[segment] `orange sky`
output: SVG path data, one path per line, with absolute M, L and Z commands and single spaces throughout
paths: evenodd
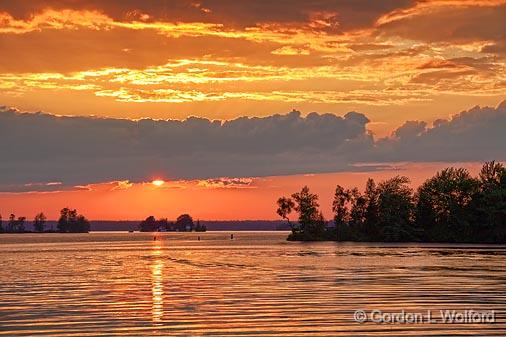
M 212 183 L 208 181 L 188 181 L 166 182 L 161 186 L 156 186 L 151 183 L 132 184 L 124 183 L 116 183 L 92 185 L 80 190 L 55 192 L 11 193 L 0 193 L 0 204 L 6 216 L 11 213 L 26 215 L 29 219 L 39 211 L 44 211 L 50 219 L 55 219 L 61 208 L 68 206 L 77 207 L 91 219 L 110 220 L 139 220 L 151 215 L 173 219 L 183 213 L 190 213 L 194 218 L 211 220 L 264 219 L 278 219 L 276 208 L 276 200 L 283 195 L 288 196 L 300 190 L 303 185 L 309 186 L 311 191 L 318 194 L 322 210 L 328 219 L 332 219 L 331 206 L 335 186 L 339 184 L 347 188 L 357 187 L 362 191 L 368 177 L 374 178 L 377 182 L 398 175 L 404 175 L 410 178 L 412 186 L 415 188 L 438 170 L 448 166 L 444 163 L 397 164 L 393 169 L 374 172 L 337 173 L 285 176 L 245 179 L 242 184 L 233 183 L 227 186 L 223 183 Z M 458 167 L 465 167 L 475 176 L 481 167 L 481 163 L 459 163 Z
M 312 111 L 343 116 L 350 111 L 360 112 L 369 119 L 365 127 L 373 138 L 393 137 L 403 144 L 400 134 L 391 134 L 408 120 L 426 124 L 408 125 L 417 136 L 440 121 L 477 105 L 495 107 L 506 98 L 506 28 L 506 0 L 467 0 L 315 1 L 289 1 L 177 0 L 173 1 L 53 0 L 27 1 L 0 1 L 0 105 L 30 112 L 42 111 L 53 115 L 110 117 L 118 119 L 141 119 L 184 120 L 191 116 L 223 121 L 240 117 L 263 117 L 298 109 L 304 117 Z M 78 207 L 92 219 L 138 219 L 150 214 L 173 217 L 186 210 L 203 219 L 274 218 L 273 203 L 277 196 L 293 192 L 305 184 L 312 185 L 322 196 L 328 214 L 329 197 L 336 183 L 363 183 L 365 176 L 358 173 L 317 174 L 313 176 L 284 176 L 283 172 L 268 178 L 249 178 L 240 173 L 226 175 L 252 179 L 237 186 L 213 186 L 190 179 L 157 187 L 118 173 L 118 177 L 108 173 L 95 180 L 91 191 L 62 183 L 63 191 L 44 193 L 0 193 L 0 212 L 4 217 L 11 212 L 28 215 L 44 209 L 52 218 L 62 206 Z M 411 164 L 406 170 L 415 182 L 434 173 L 439 164 Z M 1 153 L 0 174 L 17 171 L 7 161 L 15 156 L 15 145 Z M 16 176 L 23 184 L 60 182 L 59 177 L 49 180 L 22 179 L 21 173 Z M 482 158 L 453 155 L 448 161 L 479 162 Z M 53 149 L 49 148 L 40 157 L 52 157 Z M 387 170 L 374 175 L 390 176 L 394 173 Z M 107 181 L 136 181 L 118 185 Z M 160 176 L 172 177 L 172 172 L 162 172 Z M 356 138 L 367 142 L 365 133 Z M 438 153 L 438 162 L 446 159 Z M 163 164 L 152 168 L 156 173 Z M 145 182 L 156 177 L 145 176 Z
M 458 1 L 400 1 L 377 2 L 372 6 L 369 1 L 323 1 L 314 3 L 303 1 L 256 2 L 240 5 L 233 1 L 85 1 L 44 0 L 38 1 L 3 2 L 0 6 L 0 47 L 3 51 L 0 63 L 0 102 L 27 111 L 45 111 L 57 114 L 110 116 L 124 118 L 184 118 L 191 115 L 222 119 L 240 116 L 262 116 L 295 109 L 307 113 L 313 111 L 341 114 L 354 110 L 366 113 L 373 123 L 368 127 L 383 136 L 409 118 L 430 121 L 448 116 L 478 104 L 495 106 L 504 97 L 506 77 L 504 58 L 506 2 L 502 0 Z

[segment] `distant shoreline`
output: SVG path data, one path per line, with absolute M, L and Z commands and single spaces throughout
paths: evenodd
M 221 232 L 225 233 L 236 232 L 269 232 L 290 233 L 290 229 L 280 229 L 276 230 L 264 229 L 218 229 L 214 230 L 209 230 L 205 232 L 191 231 L 155 231 L 151 232 L 143 231 L 136 230 L 132 232 L 127 230 L 92 230 L 88 232 L 64 232 L 52 231 L 38 232 L 34 231 L 14 232 L 0 232 L 0 235 L 16 234 L 83 234 L 106 233 L 127 233 L 133 234 L 137 233 L 148 234 L 174 234 L 178 233 L 185 234 L 200 234 L 208 232 Z
M 290 227 L 283 220 L 200 220 L 201 223 L 206 226 L 209 231 L 273 231 L 280 230 L 285 231 L 290 231 Z M 137 231 L 139 228 L 139 223 L 143 220 L 90 220 L 90 231 L 128 231 L 133 230 Z M 48 220 L 44 223 L 47 230 L 51 230 L 52 227 L 56 233 L 57 224 L 57 220 Z M 25 223 L 25 228 L 28 232 L 33 231 L 33 221 L 27 221 Z

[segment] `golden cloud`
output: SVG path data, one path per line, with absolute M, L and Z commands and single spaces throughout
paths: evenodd
M 308 12 L 306 21 L 262 21 L 245 27 L 213 22 L 168 22 L 139 10 L 129 11 L 122 20 L 98 10 L 54 9 L 48 8 L 21 19 L 6 12 L 0 13 L 0 38 L 26 39 L 26 48 L 16 48 L 9 62 L 21 64 L 18 68 L 0 73 L 0 94 L 12 97 L 37 92 L 51 93 L 66 90 L 89 94 L 90 98 L 133 103 L 182 103 L 250 100 L 254 101 L 337 104 L 344 102 L 376 106 L 397 105 L 429 101 L 437 95 L 502 96 L 506 94 L 506 72 L 504 60 L 486 49 L 495 42 L 497 21 L 506 2 L 502 0 L 456 1 L 420 1 L 410 7 L 395 10 L 378 18 L 373 26 L 342 31 L 338 12 L 326 10 Z M 56 70 L 18 71 L 28 64 L 35 69 L 41 64 L 36 51 L 45 42 L 36 39 L 58 40 L 58 33 L 91 34 L 85 45 L 107 44 L 99 35 L 118 32 L 108 38 L 126 40 L 130 34 L 144 34 L 136 37 L 155 41 L 123 64 L 123 56 L 132 53 L 129 45 L 118 44 L 103 54 L 95 53 L 79 43 L 78 35 L 67 36 L 65 42 L 76 41 L 75 49 L 90 57 L 79 58 L 97 60 L 109 57 L 111 66 L 91 62 L 77 71 Z M 465 31 L 464 38 L 455 33 L 458 24 L 469 21 L 478 24 L 480 19 L 466 20 L 478 11 L 492 22 L 480 37 L 481 30 Z M 177 46 L 198 49 L 203 55 L 211 43 L 227 47 L 213 49 L 207 55 L 178 57 L 178 50 L 172 46 L 183 41 Z M 432 34 L 439 33 L 437 26 L 448 12 L 454 12 L 459 19 L 449 23 L 445 38 L 431 39 Z M 198 1 L 191 6 L 206 15 L 212 11 Z M 61 49 L 43 56 L 55 65 Z M 420 28 L 421 23 L 436 26 L 429 32 Z M 175 49 L 174 54 L 162 54 L 160 48 Z M 27 54 L 30 62 L 24 62 L 23 53 Z M 168 40 L 167 45 L 160 46 L 158 42 Z M 239 56 L 238 50 L 249 50 Z M 57 34 L 49 36 L 42 34 L 48 32 Z M 163 59 L 152 57 L 161 54 Z M 459 43 L 449 43 L 455 38 Z

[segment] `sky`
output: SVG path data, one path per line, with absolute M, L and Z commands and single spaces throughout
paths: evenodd
M 325 216 L 330 217 L 330 196 L 337 183 L 363 185 L 368 175 L 381 180 L 402 173 L 412 178 L 413 186 L 445 166 L 459 164 L 476 173 L 480 161 L 506 159 L 506 93 L 506 0 L 367 1 L 363 0 L 195 1 L 152 1 L 68 0 L 14 1 L 0 0 L 0 212 L 6 218 L 10 212 L 29 217 L 42 210 L 54 219 L 62 206 L 76 207 L 91 219 L 140 219 L 149 215 L 173 217 L 184 211 L 202 219 L 276 219 L 274 203 L 278 196 L 291 194 L 306 184 L 320 193 Z M 164 180 L 160 186 L 150 183 L 154 180 Z

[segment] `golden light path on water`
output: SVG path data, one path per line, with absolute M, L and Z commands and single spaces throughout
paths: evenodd
M 152 311 L 153 322 L 160 322 L 162 318 L 163 314 L 163 297 L 164 293 L 163 288 L 163 273 L 164 263 L 161 257 L 161 246 L 160 241 L 154 239 L 152 254 L 154 259 L 152 267 Z
M 90 336 L 169 336 L 184 337 L 207 336 L 221 337 L 244 336 L 334 337 L 339 336 L 381 337 L 390 336 L 506 336 L 506 245 L 393 244 L 355 243 L 298 243 L 286 241 L 287 232 L 235 232 L 233 241 L 228 232 L 188 233 L 96 233 L 86 234 L 17 234 L 0 235 L 0 336 L 10 337 L 25 336 L 77 337 Z M 368 321 L 360 325 L 352 317 L 358 308 L 370 313 L 376 309 L 386 313 L 426 313 L 431 310 L 436 322 L 381 324 Z M 474 323 L 444 324 L 439 319 L 439 310 L 494 310 L 496 323 Z

